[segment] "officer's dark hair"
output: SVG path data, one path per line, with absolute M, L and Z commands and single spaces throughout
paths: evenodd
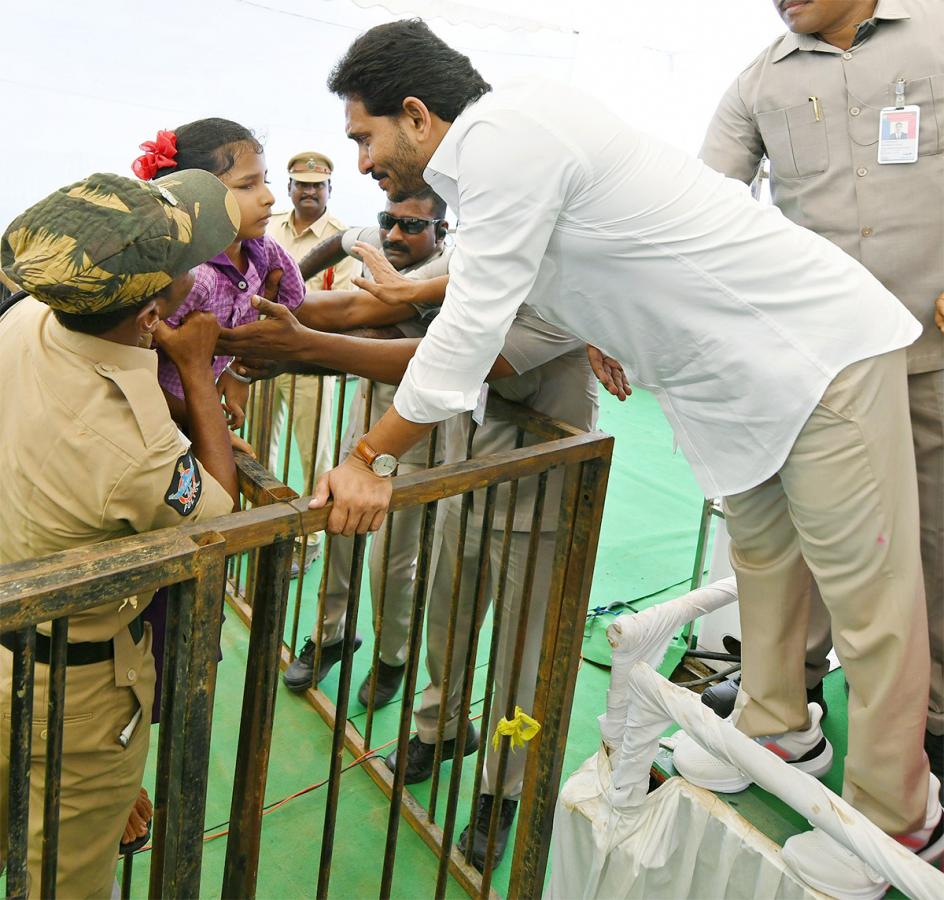
M 433 219 L 444 219 L 447 211 L 447 204 L 430 186 L 424 189 L 415 193 L 409 198 L 428 203 L 430 207 Z
M 402 101 L 409 96 L 415 96 L 443 121 L 452 122 L 469 105 L 491 90 L 491 85 L 486 82 L 467 57 L 447 45 L 421 19 L 406 19 L 374 27 L 357 38 L 331 72 L 327 84 L 329 91 L 343 98 L 361 100 L 370 116 L 398 116 L 402 111 Z
M 257 154 L 262 153 L 264 148 L 251 130 L 233 121 L 221 118 L 205 118 L 175 128 L 177 154 L 174 158 L 175 166 L 166 166 L 158 169 L 155 178 L 189 169 L 198 169 L 210 172 L 218 177 L 229 171 L 233 166 L 240 151 L 247 147 Z
M 132 306 L 106 312 L 85 314 L 69 313 L 57 308 L 53 308 L 53 313 L 58 322 L 69 330 L 93 336 L 98 336 L 120 325 L 125 321 L 135 315 L 155 297 L 150 297 Z

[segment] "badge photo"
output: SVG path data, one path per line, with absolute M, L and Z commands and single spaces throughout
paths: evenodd
M 899 164 L 916 162 L 918 157 L 918 142 L 920 123 L 920 107 L 915 105 L 899 107 L 886 107 L 880 111 L 878 160 L 878 164 Z

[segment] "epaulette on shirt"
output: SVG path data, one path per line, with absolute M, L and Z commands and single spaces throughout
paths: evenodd
M 165 402 L 152 373 L 146 369 L 123 369 L 107 363 L 97 363 L 95 367 L 96 372 L 116 385 L 126 399 L 136 421 L 141 438 L 146 448 L 154 447 L 168 432 L 169 424 Z

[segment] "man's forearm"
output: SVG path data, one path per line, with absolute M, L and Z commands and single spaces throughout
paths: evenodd
M 309 293 L 303 303 L 294 310 L 297 319 L 307 327 L 322 331 L 346 331 L 359 326 L 379 326 L 396 324 L 416 316 L 416 312 L 411 305 L 391 306 L 362 291 L 320 291 Z
M 372 380 L 389 384 L 399 384 L 419 344 L 419 338 L 405 338 L 386 340 L 313 332 L 309 336 L 305 347 L 291 357 L 294 361 L 336 371 L 351 373 Z
M 423 439 L 433 428 L 436 423 L 415 423 L 403 418 L 392 405 L 365 436 L 367 442 L 375 452 L 391 454 L 399 459 L 408 450 Z
M 302 276 L 306 281 L 325 269 L 338 264 L 348 256 L 341 245 L 343 232 L 332 236 L 321 242 L 305 255 L 298 263 Z
M 411 302 L 425 304 L 441 304 L 444 299 L 450 276 L 448 274 L 427 279 L 415 278 L 414 298 Z
M 188 423 L 188 435 L 191 439 L 193 452 L 208 473 L 214 477 L 227 491 L 233 499 L 234 507 L 238 504 L 239 496 L 238 482 L 229 434 L 211 371 L 208 366 L 195 369 L 179 369 L 184 390 Z

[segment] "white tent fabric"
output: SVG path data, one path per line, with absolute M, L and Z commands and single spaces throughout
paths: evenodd
M 613 649 L 611 679 L 607 697 L 607 712 L 599 718 L 602 737 L 608 749 L 619 754 L 628 714 L 631 697 L 630 672 L 637 661 L 644 661 L 655 669 L 661 664 L 672 636 L 685 624 L 737 601 L 738 597 L 735 577 L 730 576 L 670 601 L 634 614 L 620 615 L 607 627 L 607 637 Z
M 54 189 L 99 170 L 128 174 L 139 144 L 161 130 L 207 115 L 231 118 L 254 129 L 263 138 L 278 209 L 287 209 L 285 163 L 302 148 L 325 151 L 336 163 L 330 210 L 352 225 L 371 221 L 385 199 L 372 181 L 357 174 L 355 146 L 344 137 L 342 103 L 324 88 L 329 70 L 358 34 L 383 21 L 421 14 L 444 40 L 465 53 L 493 86 L 518 77 L 545 77 L 572 83 L 603 99 L 617 114 L 694 153 L 721 92 L 739 70 L 782 28 L 771 4 L 734 0 L 720 6 L 697 0 L 620 4 L 607 0 L 547 0 L 539 5 L 527 0 L 205 0 L 164 0 L 159 8 L 116 0 L 48 0 L 29 4 L 3 0 L 3 63 L 0 88 L 8 134 L 0 149 L 5 188 L 0 194 L 0 230 L 19 212 Z
M 0 146 L 0 161 L 5 177 L 0 199 L 0 231 L 20 211 L 55 189 L 99 170 L 129 175 L 141 141 L 153 139 L 158 129 L 169 129 L 201 117 L 221 116 L 249 126 L 263 139 L 277 210 L 288 209 L 286 163 L 293 154 L 308 148 L 326 153 L 336 164 L 329 210 L 351 225 L 370 223 L 386 199 L 373 181 L 358 174 L 355 145 L 345 137 L 343 104 L 325 88 L 329 71 L 358 34 L 379 23 L 400 17 L 380 7 L 363 8 L 346 0 L 163 0 L 159 13 L 123 0 L 47 0 L 3 9 L 3 62 L 0 85 L 8 137 Z M 576 48 L 576 35 L 556 29 L 523 32 L 430 20 L 431 27 L 446 41 L 466 53 L 493 84 L 528 75 L 568 79 Z
M 529 0 L 478 0 L 473 3 L 450 0 L 352 0 L 356 5 L 366 8 L 379 6 L 398 17 L 442 18 L 454 25 L 470 24 L 479 27 L 495 26 L 507 30 L 537 31 L 541 29 L 568 30 L 566 23 L 575 19 L 576 13 L 573 3 L 557 0 L 543 0 L 538 7 Z M 539 18 L 534 17 L 535 12 L 539 13 Z M 519 10 L 526 15 L 518 15 Z
M 687 897 L 745 900 L 776 897 L 780 900 L 805 900 L 822 896 L 799 882 L 780 859 L 780 848 L 714 795 L 676 777 L 669 780 L 631 812 L 617 811 L 608 803 L 609 765 L 603 749 L 588 761 L 564 784 L 555 813 L 551 873 L 544 900 L 573 900 L 595 898 L 610 900 L 680 900 Z
M 659 745 L 660 736 L 674 721 L 712 753 L 749 774 L 756 784 L 783 800 L 865 861 L 911 898 L 927 900 L 944 896 L 944 874 L 916 857 L 814 778 L 793 768 L 704 707 L 694 693 L 672 684 L 654 671 L 675 629 L 685 621 L 737 599 L 730 579 L 726 579 L 634 616 L 619 617 L 608 629 L 614 660 L 607 712 L 601 719 L 604 740 L 600 750 L 566 784 L 558 801 L 552 850 L 552 875 L 547 894 L 549 898 L 621 898 L 652 897 L 808 896 L 785 865 L 780 854 L 723 804 L 712 803 L 704 794 L 672 783 L 649 795 L 649 773 Z M 615 727 L 622 715 L 622 733 Z

